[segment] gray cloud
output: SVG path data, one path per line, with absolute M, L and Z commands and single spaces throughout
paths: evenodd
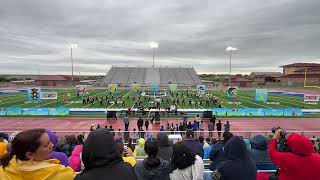
M 268 0 L 263 2 L 251 0 L 228 0 L 224 1 L 212 0 L 196 1 L 168 0 L 158 1 L 136 0 L 98 0 L 94 1 L 74 0 L 67 1 L 57 0 L 53 1 L 43 0 L 12 0 L 0 2 L 0 73 L 38 73 L 38 68 L 44 74 L 70 74 L 70 49 L 66 48 L 67 43 L 77 43 L 80 47 L 74 50 L 75 74 L 89 72 L 103 73 L 113 65 L 130 66 L 152 66 L 152 52 L 147 43 L 151 41 L 159 41 L 160 47 L 155 52 L 157 65 L 168 66 L 194 66 L 197 72 L 224 73 L 229 72 L 229 56 L 224 50 L 228 45 L 240 48 L 233 56 L 232 63 L 233 72 L 247 73 L 253 71 L 281 71 L 280 66 L 288 63 L 301 62 L 320 62 L 319 47 L 320 38 L 319 34 L 320 28 L 319 13 L 320 2 L 316 0 L 301 1 L 297 0 L 282 0 L 276 1 Z

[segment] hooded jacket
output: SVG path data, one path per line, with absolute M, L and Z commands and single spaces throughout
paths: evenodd
M 221 162 L 217 167 L 217 168 L 213 173 L 214 179 L 217 180 L 252 180 L 256 180 L 256 176 L 257 170 L 255 164 L 251 158 L 250 158 L 245 144 L 242 138 L 241 138 L 237 136 L 233 136 L 232 138 L 228 140 L 224 147 L 224 157 L 225 161 Z
M 269 167 L 267 166 L 271 167 L 267 169 L 269 169 L 273 167 L 273 169 L 277 169 L 276 168 L 274 164 L 270 159 L 268 149 L 268 144 L 267 140 L 264 136 L 260 135 L 258 135 L 250 139 L 251 149 L 249 149 L 249 152 L 250 156 L 255 162 L 259 170 L 259 167 Z M 262 168 L 265 169 L 267 168 Z
M 55 151 L 57 147 L 58 137 L 58 136 L 51 131 L 50 130 L 46 130 L 46 132 L 48 135 L 50 139 L 50 142 L 54 145 L 53 150 L 49 158 L 52 159 L 56 158 L 57 159 L 61 162 L 59 163 L 66 166 L 69 166 L 69 163 L 68 158 L 66 154 L 62 152 L 59 152 Z
M 304 179 L 309 180 L 318 180 L 319 178 L 318 171 L 316 171 L 320 169 L 320 155 L 315 152 L 313 148 L 312 143 L 309 139 L 301 135 L 297 134 L 291 134 L 287 139 L 289 150 L 290 148 L 291 152 L 277 152 L 277 143 L 275 139 L 270 140 L 269 145 L 269 150 L 270 158 L 279 168 L 280 166 L 280 171 L 279 180 L 300 180 Z
M 145 166 L 144 161 L 146 161 L 146 160 L 138 162 L 134 167 L 135 172 L 137 176 L 138 180 L 170 180 L 169 175 L 171 168 L 170 170 L 169 162 L 164 160 L 160 159 L 160 163 L 159 166 L 152 168 Z
M 159 157 L 167 161 L 170 161 L 172 154 L 172 145 L 171 147 L 168 137 L 169 136 L 165 133 L 160 133 L 157 135 L 157 139 L 159 147 Z
M 83 172 L 76 177 L 77 180 L 93 180 L 97 179 L 102 180 L 136 180 L 136 177 L 134 173 L 133 169 L 130 164 L 124 162 L 121 156 L 117 153 L 116 148 L 116 144 L 111 133 L 106 129 L 97 129 L 99 130 L 92 131 L 84 143 L 83 148 L 82 154 L 82 158 L 85 168 Z
M 0 167 L 0 179 L 3 180 L 63 180 L 73 180 L 75 176 L 75 172 L 69 167 L 66 167 L 60 164 L 59 165 L 59 160 L 55 159 L 52 159 L 39 162 L 25 161 L 17 160 L 15 156 L 14 156 L 9 163 L 9 165 L 4 168 Z
M 69 160 L 70 167 L 76 172 L 80 172 L 81 170 L 81 158 L 80 156 L 82 152 L 83 146 L 81 145 L 77 145 L 72 152 L 71 156 L 68 158 Z
M 144 148 L 145 140 L 142 138 L 141 137 L 138 141 L 138 144 L 135 148 L 134 153 L 133 153 L 135 157 L 138 156 L 146 156 L 146 154 L 144 150 Z
M 224 152 L 223 151 L 223 146 L 224 146 L 223 142 L 219 142 L 213 145 L 212 146 L 212 147 L 210 151 L 210 155 L 209 157 L 211 161 L 209 168 L 212 171 L 214 171 L 219 163 L 222 161 L 223 161 Z

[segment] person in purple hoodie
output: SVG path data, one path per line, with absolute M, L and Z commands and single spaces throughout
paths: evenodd
M 50 130 L 46 130 L 46 132 L 48 135 L 52 144 L 54 145 L 53 150 L 49 158 L 49 159 L 53 159 L 55 158 L 59 160 L 60 160 L 60 164 L 67 166 L 69 166 L 69 163 L 68 158 L 66 154 L 62 152 L 59 152 L 55 151 L 57 147 L 58 137 L 58 136 L 51 131 Z

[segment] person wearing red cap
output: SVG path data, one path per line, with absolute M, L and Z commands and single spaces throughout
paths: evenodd
M 278 129 L 269 143 L 269 152 L 270 158 L 280 169 L 280 175 L 278 176 L 279 180 L 300 180 L 304 179 L 311 180 L 319 180 L 318 170 L 320 169 L 320 155 L 315 152 L 312 145 L 312 142 L 306 137 L 295 133 L 288 136 L 287 141 L 290 152 L 281 152 L 277 151 L 277 140 L 279 140 L 280 136 L 281 129 Z

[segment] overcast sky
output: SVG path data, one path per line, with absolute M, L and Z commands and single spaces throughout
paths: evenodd
M 198 73 L 229 73 L 229 56 L 225 50 L 228 45 L 239 49 L 232 57 L 232 73 L 249 73 L 253 71 L 281 71 L 280 65 L 298 62 L 307 62 L 320 63 L 320 0 L 314 0 L 151 0 L 1 0 L 0 5 L 0 74 L 8 73 L 13 74 L 71 74 L 70 50 L 67 46 L 68 42 L 78 44 L 78 48 L 73 50 L 75 74 L 104 73 L 113 65 L 124 66 L 152 66 L 152 50 L 148 46 L 148 42 L 153 41 L 159 42 L 159 48 L 155 50 L 155 66 L 193 66 Z

